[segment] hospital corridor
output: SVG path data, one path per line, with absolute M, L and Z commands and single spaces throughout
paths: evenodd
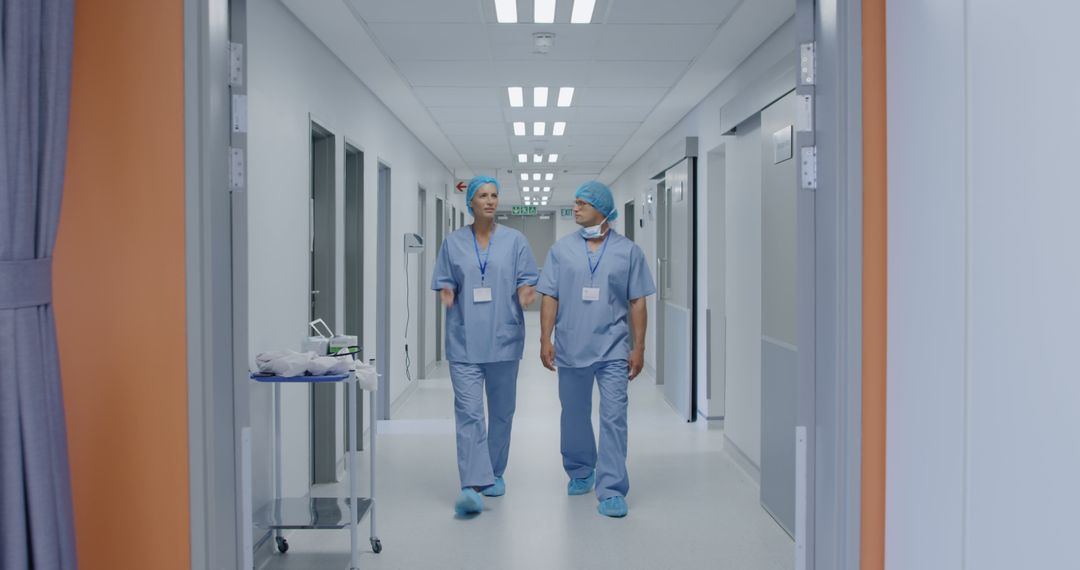
M 510 0 L 0 0 L 0 570 L 1080 570 L 1073 547 L 1080 508 L 1080 383 L 1075 359 L 1080 305 L 1080 241 L 1075 58 L 1070 48 L 1080 3 L 1062 0 Z

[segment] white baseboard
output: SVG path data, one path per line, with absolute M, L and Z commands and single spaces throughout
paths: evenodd
M 729 437 L 725 432 L 724 437 L 724 448 L 732 458 L 737 465 L 748 475 L 755 484 L 760 487 L 760 469 Z

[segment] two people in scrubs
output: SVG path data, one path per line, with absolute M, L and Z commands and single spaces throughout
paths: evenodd
M 504 495 L 506 487 L 503 476 L 508 461 L 512 422 L 515 410 L 518 367 L 523 354 L 525 333 L 523 307 L 534 303 L 538 269 L 526 237 L 516 230 L 495 223 L 499 186 L 495 178 L 475 177 L 469 184 L 466 196 L 467 207 L 474 218 L 473 224 L 449 234 L 437 255 L 431 286 L 446 307 L 446 351 L 454 393 L 458 466 L 461 489 L 454 510 L 460 517 L 483 511 L 483 496 L 494 497 Z M 489 422 L 485 426 L 484 399 L 486 391 Z
M 595 489 L 600 514 L 612 517 L 626 516 L 628 509 L 625 498 L 629 490 L 629 478 L 626 466 L 628 385 L 643 368 L 647 315 L 645 298 L 657 292 L 641 248 L 631 240 L 613 231 L 608 224 L 618 216 L 610 189 L 596 181 L 584 183 L 575 194 L 574 216 L 581 229 L 558 240 L 549 251 L 537 289 L 543 295 L 541 307 L 541 359 L 546 369 L 557 370 L 561 415 L 561 450 L 563 466 L 570 479 L 567 489 L 568 495 L 584 495 Z M 600 393 L 600 429 L 598 449 L 591 421 L 594 380 Z

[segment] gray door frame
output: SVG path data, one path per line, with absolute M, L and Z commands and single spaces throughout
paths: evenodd
M 365 337 L 363 333 L 364 303 L 364 208 L 365 196 L 364 171 L 364 150 L 347 136 L 344 140 L 343 180 L 344 188 L 345 283 L 344 322 L 340 329 L 343 334 L 356 336 L 361 349 L 360 358 L 364 358 Z M 349 418 L 347 399 L 342 391 L 342 411 L 346 420 L 344 424 L 344 453 L 350 447 L 353 421 L 362 426 L 364 421 L 364 390 L 356 390 L 355 418 Z M 362 451 L 364 447 L 362 439 L 358 443 L 357 449 Z
M 335 333 L 342 328 L 337 320 L 336 284 L 337 278 L 336 232 L 337 210 L 337 152 L 339 135 L 324 121 L 309 114 L 309 171 L 310 175 L 309 204 L 309 321 L 321 317 Z M 312 483 L 330 483 L 338 481 L 337 467 L 340 451 L 337 442 L 337 412 L 339 385 L 312 383 L 310 387 L 311 461 L 309 476 Z M 305 325 L 304 334 L 312 334 Z
M 389 164 L 380 159 L 378 163 L 377 182 L 378 209 L 377 226 L 377 283 L 376 287 L 377 307 L 376 315 L 377 347 L 376 368 L 379 375 L 379 387 L 375 394 L 377 407 L 376 412 L 377 419 L 382 420 L 390 419 L 389 375 L 391 352 L 389 310 L 391 299 L 390 262 L 392 254 L 391 221 L 392 170 Z
M 190 550 L 192 569 L 241 567 L 251 561 L 252 536 L 241 531 L 250 528 L 246 519 L 244 462 L 249 436 L 247 357 L 247 218 L 246 171 L 241 179 L 230 178 L 229 159 L 231 149 L 247 161 L 247 132 L 229 128 L 233 94 L 247 97 L 246 53 L 239 51 L 240 74 L 235 82 L 229 81 L 230 41 L 242 45 L 246 42 L 246 0 L 184 0 L 185 216 L 188 414 L 190 503 Z
M 422 379 L 426 377 L 427 365 L 426 361 L 427 317 L 427 297 L 425 284 L 427 251 L 431 246 L 425 243 L 425 247 L 416 254 L 417 262 L 416 278 L 417 290 L 417 304 L 416 341 L 417 348 L 416 379 Z M 422 186 L 418 186 L 418 217 L 417 222 L 418 228 L 417 232 L 427 243 L 427 190 Z
M 445 237 L 446 220 L 445 207 L 445 200 L 441 197 L 436 197 L 435 208 L 435 218 L 436 222 L 435 227 L 436 236 L 433 257 L 438 255 Z M 435 341 L 436 361 L 441 361 L 444 359 L 443 332 L 445 312 L 443 307 L 436 297 L 435 306 L 435 316 L 436 322 Z

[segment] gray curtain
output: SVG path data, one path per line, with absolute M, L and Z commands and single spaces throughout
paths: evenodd
M 57 232 L 65 166 L 73 32 L 73 0 L 0 0 L 0 223 L 0 568 L 6 570 L 33 569 L 75 569 L 76 564 L 66 432 L 51 288 L 51 258 Z

